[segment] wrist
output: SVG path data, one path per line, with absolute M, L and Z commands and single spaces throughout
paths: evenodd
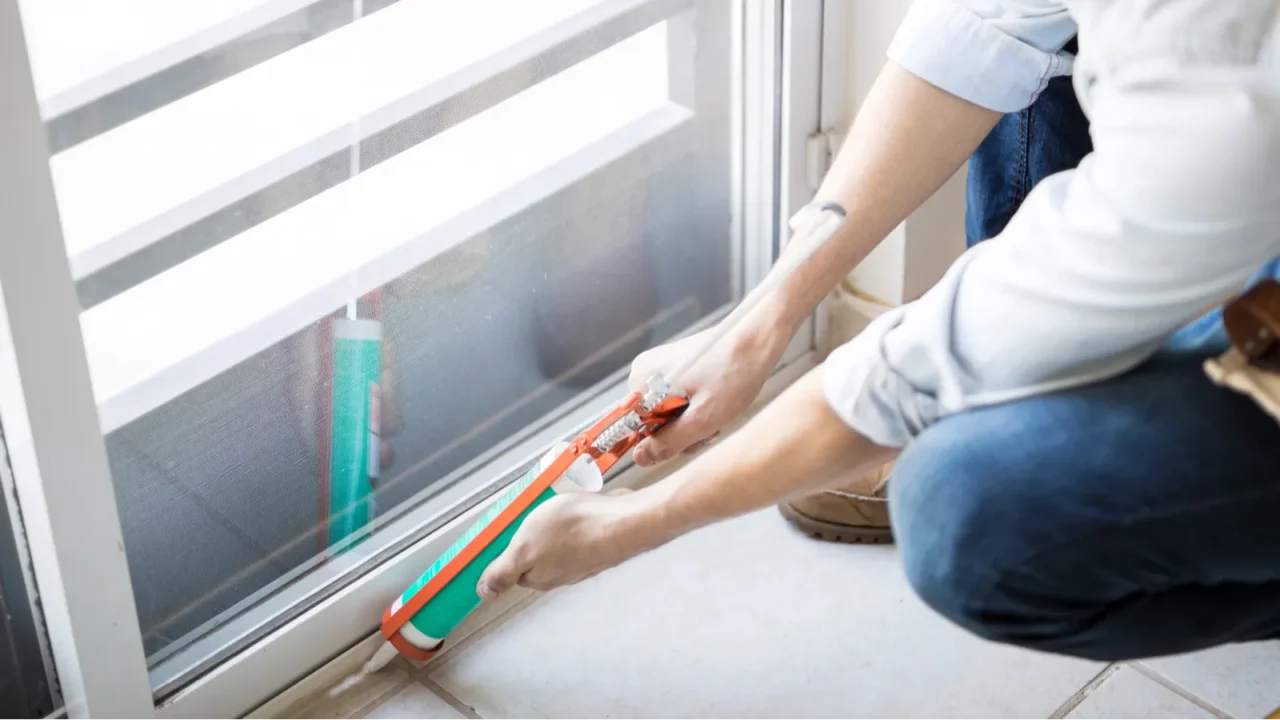
M 773 296 L 762 301 L 732 334 L 737 354 L 751 357 L 772 356 L 775 360 L 781 356 L 811 312 L 796 308 L 778 291 Z
M 646 552 L 667 543 L 695 528 L 684 520 L 674 499 L 680 473 L 677 473 L 654 484 L 630 494 L 629 499 L 631 506 L 625 518 L 619 525 L 619 532 L 626 538 L 625 542 L 635 549 L 636 553 Z

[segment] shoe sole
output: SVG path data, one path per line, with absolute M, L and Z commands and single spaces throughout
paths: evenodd
M 780 504 L 778 508 L 781 515 L 790 523 L 810 536 L 826 541 L 850 544 L 890 544 L 894 542 L 891 528 L 867 526 L 854 526 L 827 522 L 806 515 L 787 504 Z

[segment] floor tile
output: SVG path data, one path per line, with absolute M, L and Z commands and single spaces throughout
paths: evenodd
M 1236 717 L 1263 717 L 1280 706 L 1280 641 L 1226 646 L 1203 652 L 1149 661 L 1145 664 L 1156 672 L 1212 705 Z
M 800 535 L 769 510 L 694 534 L 581 585 L 546 595 L 440 666 L 427 669 L 432 679 L 483 717 L 671 717 L 1048 716 L 1101 671 L 1102 665 L 1050 657 L 982 642 L 953 627 L 925 608 L 909 591 L 892 548 L 828 545 Z
M 444 700 L 420 683 L 414 682 L 384 701 L 378 704 L 362 716 L 366 718 L 401 718 L 442 719 L 453 720 L 465 717 Z
M 1109 718 L 1213 718 L 1213 714 L 1131 667 L 1124 666 L 1106 679 L 1101 685 L 1090 692 L 1066 717 L 1082 719 Z

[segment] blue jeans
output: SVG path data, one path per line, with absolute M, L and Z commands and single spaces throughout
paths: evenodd
M 1007 114 L 1000 120 L 969 161 L 967 192 L 966 238 L 970 246 L 1000 233 L 1032 188 L 1043 178 L 1063 170 L 1074 168 L 1092 149 L 1088 123 L 1078 103 L 1069 77 L 1059 77 L 1051 80 L 1035 103 L 1023 111 Z
M 1140 367 L 1114 379 L 1079 388 L 962 413 L 945 419 L 922 433 L 900 456 L 890 484 L 891 518 L 910 582 L 926 603 L 982 638 L 1102 661 L 1147 657 L 1280 636 L 1280 425 L 1247 397 L 1214 386 L 1202 372 L 1203 360 L 1224 349 L 1222 334 L 1208 331 L 1212 318 L 1195 331 L 1196 342 L 1176 343 Z M 967 226 L 972 244 L 998 233 L 1034 184 L 1046 175 L 1074 166 L 1090 149 L 1087 126 L 1066 79 L 1056 79 L 1029 110 L 1005 116 L 971 161 Z
M 1280 425 L 1247 397 L 1213 385 L 1202 373 L 1204 354 L 1164 352 L 1126 375 L 1081 388 L 971 411 L 946 418 L 922 433 L 901 455 L 889 485 L 891 518 L 910 581 L 925 602 L 948 618 L 982 637 L 1051 652 L 1107 661 L 1163 655 L 1280 635 L 1280 471 L 1277 466 Z

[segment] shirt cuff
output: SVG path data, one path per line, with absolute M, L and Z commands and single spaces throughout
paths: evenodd
M 883 337 L 900 323 L 907 307 L 900 307 L 881 315 L 849 342 L 833 351 L 823 365 L 823 389 L 826 400 L 833 411 L 847 425 L 869 440 L 883 447 L 902 447 L 936 420 L 939 414 L 937 400 L 930 395 L 920 392 L 892 368 L 883 355 L 882 344 Z
M 978 105 L 1003 113 L 1019 111 L 1031 105 L 1053 77 L 1070 73 L 1073 59 L 1069 54 L 1046 52 L 1012 36 L 952 0 L 918 0 L 911 5 L 888 50 L 888 57 L 900 66 L 936 87 Z

